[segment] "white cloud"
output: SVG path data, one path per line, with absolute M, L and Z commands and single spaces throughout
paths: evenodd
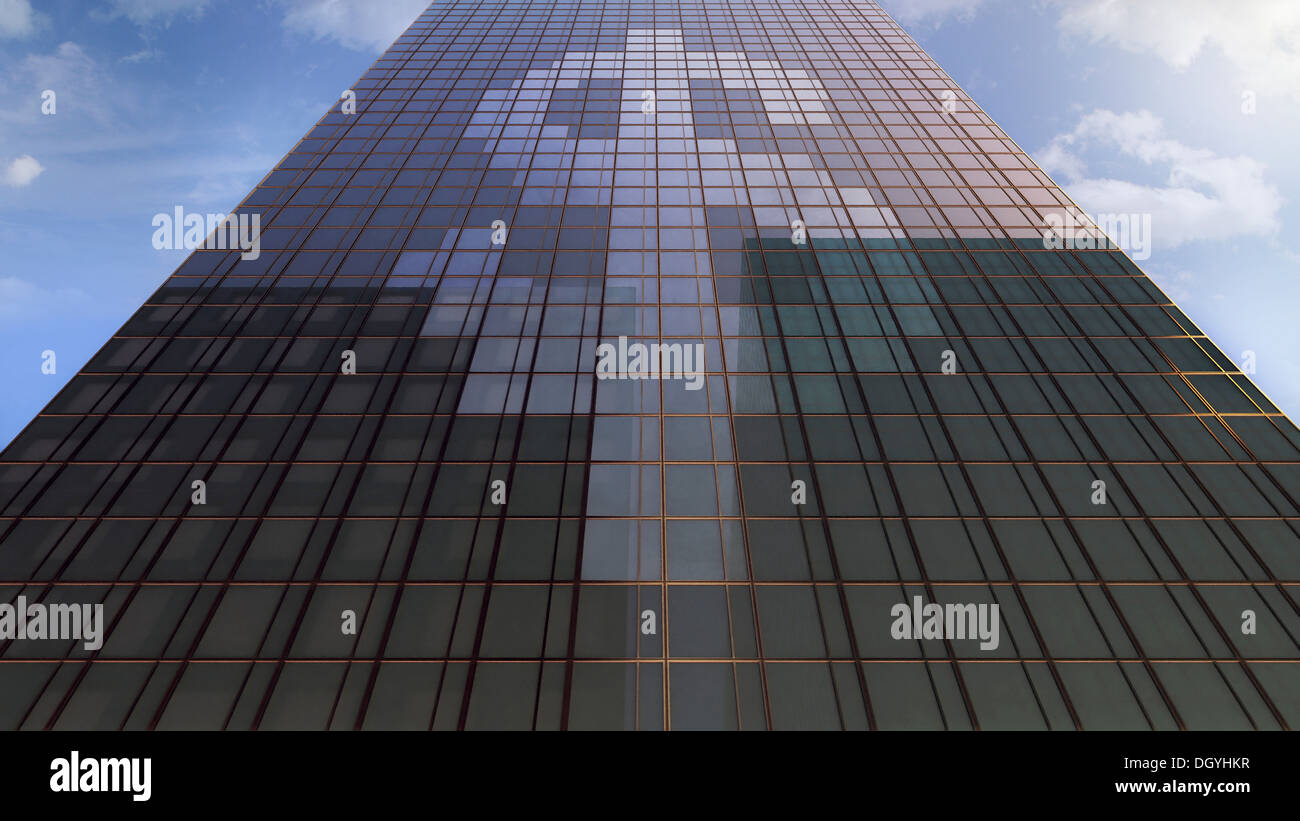
M 120 58 L 120 62 L 131 64 L 136 63 L 153 62 L 161 58 L 161 52 L 155 49 L 147 47 Z
M 1237 71 L 1246 88 L 1263 93 L 1286 93 L 1300 98 L 1300 4 L 1293 0 L 1249 0 L 1240 3 L 1223 0 L 1052 0 L 1062 8 L 1058 26 L 1071 36 L 1087 35 L 1093 42 L 1109 42 L 1134 52 L 1151 52 L 1175 68 L 1186 68 L 1204 51 L 1217 48 Z
M 39 16 L 34 12 L 28 0 L 0 0 L 0 38 L 19 38 L 29 36 L 36 30 Z
M 429 5 L 429 0 L 391 0 L 379 5 L 370 0 L 286 0 L 289 7 L 282 22 L 288 30 L 318 39 L 332 39 L 350 49 L 379 52 L 388 47 Z
M 0 106 L 0 124 L 30 124 L 44 120 L 41 113 L 42 93 L 47 89 L 57 93 L 58 118 L 88 116 L 101 124 L 113 120 L 114 110 L 129 106 L 130 101 L 120 96 L 114 98 L 106 93 L 103 86 L 104 72 L 82 48 L 73 42 L 63 42 L 48 54 L 29 54 L 5 73 L 0 73 L 0 98 L 27 101 L 26 105 Z M 0 139 L 14 140 L 18 137 L 0 132 Z
M 900 24 L 933 23 L 937 24 L 949 17 L 955 17 L 959 19 L 969 19 L 984 0 L 882 0 L 882 4 L 886 9 Z
M 13 187 L 23 187 L 28 185 L 46 169 L 32 156 L 25 154 L 12 160 L 4 169 L 0 177 L 6 185 Z
M 1186 304 L 1193 300 L 1196 276 L 1191 272 L 1184 269 L 1180 269 L 1172 273 L 1164 273 L 1147 267 L 1146 274 L 1177 304 Z
M 208 0 L 111 0 L 111 8 L 107 16 L 114 17 L 124 16 L 139 26 L 157 22 L 168 26 L 176 16 L 183 15 L 196 18 L 203 15 L 208 5 Z
M 1265 167 L 1249 156 L 1224 157 L 1206 149 L 1194 148 L 1164 136 L 1162 120 L 1147 111 L 1116 114 L 1100 108 L 1084 116 L 1073 131 L 1057 136 L 1035 156 L 1043 170 L 1058 176 L 1067 192 L 1089 213 L 1151 214 L 1155 243 L 1167 248 L 1198 240 L 1218 240 L 1245 235 L 1266 236 L 1278 232 L 1283 201 L 1278 189 L 1264 179 Z M 1168 170 L 1163 187 L 1112 178 L 1089 176 L 1084 154 L 1090 149 L 1098 149 L 1113 160 L 1115 151 L 1148 167 Z
M 191 208 L 215 211 L 233 209 L 255 186 L 267 169 L 273 167 L 280 159 L 279 155 L 260 153 L 242 153 L 237 155 L 215 156 L 208 162 L 197 168 L 185 158 L 181 162 L 162 163 L 148 170 L 162 180 L 193 180 L 193 186 L 178 200 Z M 198 170 L 211 168 L 210 172 L 195 174 Z
M 90 306 L 95 304 L 88 299 L 86 292 L 76 288 L 47 289 L 20 278 L 11 276 L 0 276 L 0 316 L 10 320 L 18 320 L 47 316 L 54 311 L 67 310 L 71 305 Z

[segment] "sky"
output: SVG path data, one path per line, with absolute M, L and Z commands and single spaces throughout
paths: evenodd
M 1300 166 L 1295 157 L 1300 129 L 1300 1 L 1283 0 L 886 0 L 882 4 L 934 59 L 1088 214 L 1150 214 L 1150 257 L 1136 262 L 1222 351 L 1238 365 L 1254 360 L 1253 381 L 1293 420 L 1300 419 L 1300 249 L 1286 241 L 1300 229 Z
M 233 208 L 427 4 L 420 0 L 0 0 L 0 447 L 8 443 L 184 259 L 185 250 L 155 250 L 153 218 L 180 205 L 188 212 L 226 212 Z M 884 0 L 883 5 L 978 104 L 1090 214 L 1150 214 L 1150 256 L 1137 262 L 1234 362 L 1253 352 L 1255 382 L 1293 419 L 1300 418 L 1300 250 L 1285 242 L 1300 222 L 1300 173 L 1293 146 L 1300 131 L 1300 1 L 1271 0 Z M 46 350 L 55 352 L 55 373 L 43 373 Z

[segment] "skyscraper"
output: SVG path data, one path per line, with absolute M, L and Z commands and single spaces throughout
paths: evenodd
M 1069 198 L 870 0 L 671 2 L 452 0 L 432 4 L 235 210 L 254 245 L 197 250 L 0 456 L 0 728 L 569 728 L 1274 728 L 1300 725 L 1300 433 L 1146 276 L 1077 214 Z

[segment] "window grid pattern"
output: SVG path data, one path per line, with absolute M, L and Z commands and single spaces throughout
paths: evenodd
M 1112 249 L 1044 250 L 1041 226 L 1073 204 L 874 2 L 456 2 L 434 3 L 355 85 L 356 113 L 334 107 L 238 208 L 261 215 L 261 256 L 197 250 L 0 457 L 0 601 L 102 602 L 108 638 L 98 651 L 71 641 L 0 641 L 0 726 L 18 728 L 1126 728 L 1293 727 L 1300 722 L 1300 432 L 1126 256 Z M 992 651 L 969 639 L 893 640 L 891 606 L 914 599 L 999 605 L 1002 642 Z M 702 345 L 700 381 L 598 379 L 598 344 Z M 190 504 L 193 480 L 206 481 L 206 505 Z M 1257 614 L 1257 633 L 1241 632 L 1243 611 Z

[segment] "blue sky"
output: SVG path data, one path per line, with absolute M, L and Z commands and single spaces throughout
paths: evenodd
M 185 251 L 154 250 L 152 217 L 181 205 L 190 213 L 231 210 L 426 4 L 418 0 L 0 0 L 0 386 L 0 447 L 9 441 L 185 257 Z M 1152 252 L 1141 265 L 1232 359 L 1254 351 L 1257 384 L 1294 418 L 1300 414 L 1300 251 L 1285 242 L 1296 226 L 1300 175 L 1293 148 L 1300 119 L 1300 2 L 1275 0 L 885 0 L 884 4 L 963 88 L 1088 211 L 1151 214 Z M 41 374 L 41 354 L 48 349 L 57 354 L 57 374 Z M 55 114 L 41 114 L 43 90 L 55 91 Z M 1251 92 L 1255 113 L 1243 112 L 1244 93 Z
M 1300 3 L 1283 0 L 884 0 L 883 5 L 933 57 L 1086 212 L 1151 214 L 1152 248 L 1140 265 L 1232 360 L 1242 363 L 1248 350 L 1254 354 L 1256 384 L 1293 419 L 1300 418 L 1300 252 L 1290 241 L 1300 222 L 1300 165 L 1296 160 L 1296 134 L 1300 133 Z

